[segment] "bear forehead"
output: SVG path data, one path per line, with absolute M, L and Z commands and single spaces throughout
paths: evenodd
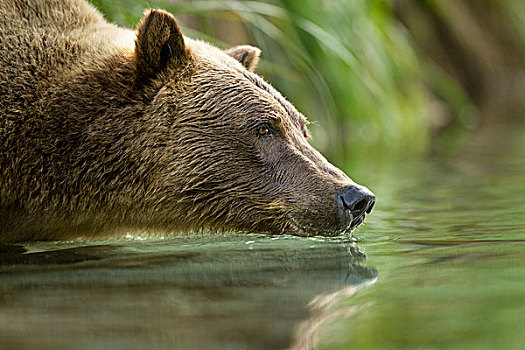
M 229 56 L 222 50 L 203 41 L 191 39 L 185 37 L 186 44 L 190 47 L 193 57 L 202 64 L 202 68 L 205 72 L 200 72 L 200 74 L 207 72 L 216 79 L 224 80 L 225 83 L 231 82 L 242 83 L 247 83 L 250 88 L 255 88 L 254 91 L 263 92 L 263 95 L 268 95 L 273 102 L 277 103 L 284 112 L 300 130 L 302 130 L 305 136 L 310 137 L 306 127 L 309 123 L 304 115 L 297 111 L 298 110 L 274 88 L 262 78 L 256 74 L 248 71 L 236 60 Z M 261 103 L 265 102 L 261 99 Z
M 246 71 L 242 72 L 246 79 L 258 89 L 263 91 L 270 95 L 280 106 L 284 111 L 287 116 L 289 116 L 299 129 L 303 132 L 305 137 L 310 137 L 305 125 L 309 124 L 305 116 L 299 112 L 297 110 L 291 103 L 287 100 L 275 89 L 263 79 L 259 76 L 253 73 Z

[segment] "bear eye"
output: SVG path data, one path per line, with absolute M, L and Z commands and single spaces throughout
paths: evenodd
M 268 136 L 272 134 L 270 129 L 269 126 L 265 125 L 264 125 L 257 127 L 257 135 L 260 136 Z

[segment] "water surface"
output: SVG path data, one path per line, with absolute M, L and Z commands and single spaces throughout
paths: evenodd
M 405 348 L 520 349 L 525 342 L 525 259 L 525 133 L 519 128 L 501 128 L 473 138 L 454 154 L 424 162 L 388 162 L 347 171 L 373 190 L 379 199 L 373 213 L 353 236 L 334 238 L 227 234 L 223 235 L 194 234 L 169 238 L 135 238 L 99 241 L 53 242 L 0 247 L 0 348 L 77 349 L 271 349 L 316 347 L 320 349 L 381 348 Z

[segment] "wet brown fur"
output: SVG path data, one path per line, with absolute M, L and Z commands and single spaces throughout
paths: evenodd
M 0 240 L 5 242 L 69 238 L 115 233 L 130 229 L 185 231 L 204 229 L 267 232 L 299 232 L 310 234 L 343 231 L 338 222 L 335 192 L 353 183 L 346 175 L 326 161 L 307 141 L 306 119 L 272 87 L 251 71 L 257 62 L 259 50 L 251 47 L 238 47 L 225 52 L 205 43 L 183 37 L 173 16 L 161 10 L 147 11 L 136 33 L 108 24 L 93 7 L 83 0 L 0 0 Z M 257 135 L 260 128 L 269 128 L 271 135 Z

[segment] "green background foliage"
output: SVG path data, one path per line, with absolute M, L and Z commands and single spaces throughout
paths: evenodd
M 222 1 L 91 0 L 93 4 L 112 22 L 131 28 L 138 22 L 145 8 L 163 8 L 173 13 L 178 19 L 186 35 L 206 40 L 224 48 L 238 44 L 251 44 L 260 47 L 264 54 L 257 70 L 299 108 L 314 124 L 311 128 L 314 145 L 339 166 L 349 166 L 371 155 L 387 159 L 428 153 L 432 149 L 450 148 L 458 137 L 478 126 L 479 105 L 472 101 L 471 96 L 459 76 L 450 71 L 417 45 L 413 38 L 426 30 L 423 24 L 407 27 L 396 12 L 396 8 L 413 8 L 436 19 L 438 30 L 440 21 L 447 22 L 447 2 L 425 1 L 421 2 L 376 0 L 330 1 L 302 0 Z M 500 10 L 500 17 L 508 18 L 514 29 L 523 32 L 525 26 L 522 6 L 516 1 L 508 1 Z M 461 32 L 462 28 L 451 27 L 451 31 Z M 452 8 L 452 14 L 461 10 Z M 484 11 L 478 17 L 483 18 Z

